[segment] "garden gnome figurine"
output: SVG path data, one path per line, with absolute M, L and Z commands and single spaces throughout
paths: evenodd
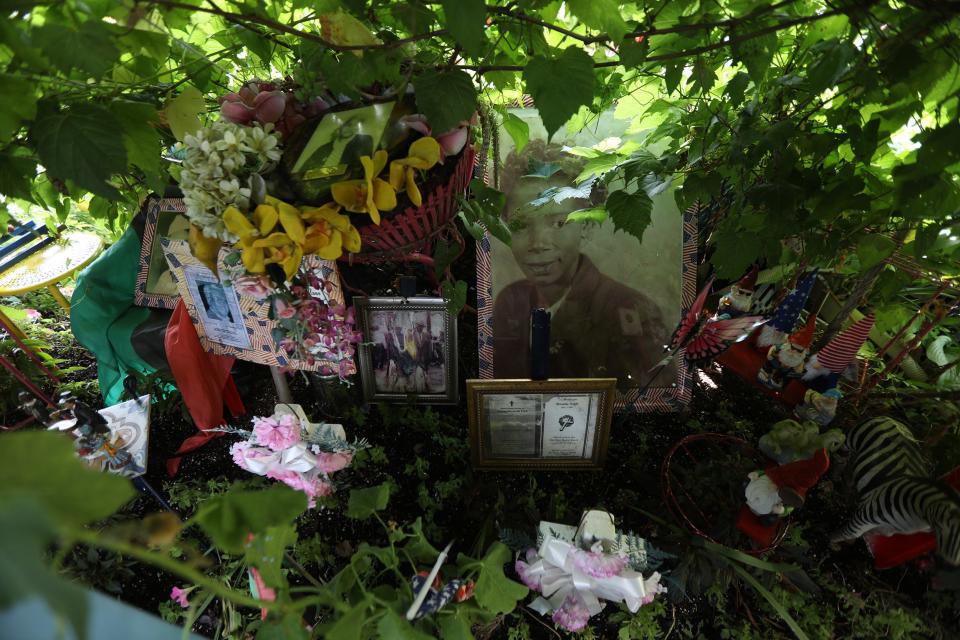
M 785 516 L 804 503 L 806 494 L 819 480 L 829 467 L 829 456 L 826 449 L 819 449 L 812 458 L 783 465 L 767 467 L 765 470 L 752 472 L 748 477 L 750 481 L 745 490 L 747 504 L 742 508 L 737 521 L 737 527 L 756 542 L 765 546 L 771 543 L 777 531 L 777 519 Z
M 734 284 L 726 294 L 720 298 L 717 314 L 721 319 L 737 318 L 745 315 L 750 312 L 754 292 L 759 271 L 759 267 L 755 264 L 751 269 L 738 283 Z
M 812 313 L 806 324 L 799 330 L 790 336 L 787 341 L 769 348 L 766 360 L 759 371 L 757 378 L 760 383 L 771 389 L 781 389 L 788 379 L 801 377 L 803 373 L 815 329 L 816 315 Z
M 806 390 L 803 402 L 796 407 L 794 412 L 797 417 L 806 420 L 810 420 L 822 426 L 828 425 L 835 416 L 839 400 L 842 396 L 840 391 L 835 387 L 822 392 L 811 389 Z
M 820 379 L 842 374 L 854 358 L 861 347 L 867 339 L 874 323 L 874 315 L 870 314 L 855 323 L 837 335 L 821 350 L 812 356 L 807 363 L 805 372 L 802 378 L 811 387 L 823 391 L 837 385 L 824 386 Z
M 757 346 L 763 348 L 780 344 L 785 336 L 793 331 L 806 304 L 816 278 L 816 270 L 804 277 L 795 288 L 784 298 L 775 311 L 772 318 L 761 330 L 757 338 Z

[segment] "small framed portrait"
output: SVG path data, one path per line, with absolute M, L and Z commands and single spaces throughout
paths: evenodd
M 385 401 L 428 403 L 456 403 L 458 399 L 457 348 L 456 323 L 447 310 L 446 301 L 441 298 L 405 298 L 395 297 L 369 298 L 355 297 L 353 301 L 364 340 L 360 350 L 360 372 L 365 397 L 368 402 Z
M 185 213 L 186 209 L 183 198 L 162 198 L 151 196 L 144 205 L 146 212 L 144 229 L 142 237 L 139 268 L 134 297 L 134 303 L 138 306 L 173 309 L 180 298 L 176 282 L 164 256 L 161 240 L 165 239 L 186 241 L 189 235 L 190 223 Z
M 616 378 L 594 378 L 590 379 L 557 379 L 534 381 L 527 379 L 467 380 L 468 410 L 473 467 L 477 469 L 551 469 L 594 470 L 602 468 L 606 455 L 617 383 Z
M 237 295 L 233 288 L 224 284 L 208 269 L 202 266 L 186 266 L 183 270 L 184 277 L 205 335 L 210 340 L 241 349 L 249 349 L 251 345 Z
M 660 183 L 651 197 L 650 221 L 639 238 L 616 228 L 609 218 L 597 223 L 590 217 L 569 217 L 571 213 L 601 209 L 607 193 L 601 185 L 584 182 L 592 158 L 605 158 L 610 150 L 627 144 L 642 145 L 644 141 L 628 131 L 630 119 L 618 119 L 616 111 L 604 112 L 586 129 L 572 135 L 561 129 L 550 140 L 535 108 L 513 108 L 509 112 L 529 125 L 530 139 L 522 149 L 515 149 L 508 134 L 501 134 L 499 188 L 507 196 L 500 216 L 513 231 L 509 246 L 488 233 L 477 245 L 480 378 L 529 378 L 531 311 L 542 307 L 551 313 L 548 376 L 562 378 L 617 378 L 617 408 L 631 406 L 640 411 L 677 411 L 690 400 L 692 378 L 683 358 L 675 358 L 667 367 L 657 367 L 672 332 L 696 296 L 696 216 L 679 212 L 670 183 Z

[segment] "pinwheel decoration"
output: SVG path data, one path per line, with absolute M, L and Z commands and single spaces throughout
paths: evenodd
M 663 367 L 670 363 L 680 350 L 684 350 L 685 358 L 692 363 L 701 363 L 711 360 L 722 353 L 733 344 L 746 339 L 755 328 L 767 321 L 762 316 L 754 315 L 731 318 L 721 318 L 704 311 L 705 302 L 713 281 L 712 277 L 700 293 L 694 303 L 672 335 L 670 344 L 665 347 L 667 354 L 656 367 Z

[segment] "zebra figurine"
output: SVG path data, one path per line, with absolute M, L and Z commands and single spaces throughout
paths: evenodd
M 937 545 L 937 554 L 951 565 L 960 565 L 960 495 L 950 487 L 929 477 L 926 464 L 915 439 L 905 425 L 888 417 L 870 419 L 854 427 L 847 435 L 847 445 L 853 450 L 849 465 L 857 492 L 858 506 L 851 520 L 831 537 L 831 544 L 852 540 L 869 533 L 884 535 L 916 533 L 933 530 Z

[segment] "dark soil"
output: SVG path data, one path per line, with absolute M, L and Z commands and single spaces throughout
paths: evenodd
M 534 532 L 539 519 L 575 524 L 584 509 L 602 507 L 617 516 L 619 527 L 647 537 L 658 547 L 683 557 L 691 543 L 665 505 L 660 469 L 665 455 L 677 440 L 692 433 L 715 431 L 735 435 L 752 443 L 775 422 L 789 416 L 783 407 L 737 378 L 712 369 L 695 389 L 691 405 L 682 414 L 618 414 L 613 421 L 606 465 L 602 472 L 475 472 L 470 468 L 466 403 L 452 407 L 364 406 L 360 388 L 312 382 L 300 373 L 290 377 L 293 396 L 313 419 L 343 423 L 350 438 L 363 437 L 384 451 L 387 460 L 379 465 L 368 461 L 336 475 L 342 486 L 328 508 L 312 510 L 299 521 L 300 540 L 319 535 L 329 554 L 306 567 L 318 577 L 329 578 L 345 563 L 344 554 L 364 540 L 375 545 L 384 543 L 384 532 L 376 521 L 355 521 L 344 516 L 348 488 L 373 486 L 391 478 L 397 488 L 382 519 L 403 524 L 423 516 L 432 543 L 438 547 L 455 538 L 454 552 L 477 553 L 495 540 L 501 527 Z M 770 560 L 797 563 L 812 571 L 826 571 L 853 591 L 887 590 L 898 595 L 903 606 L 923 608 L 930 576 L 914 566 L 876 573 L 862 542 L 832 553 L 827 544 L 830 533 L 845 519 L 844 496 L 837 463 L 793 520 L 804 525 L 801 544 L 784 544 Z M 167 477 L 166 461 L 195 429 L 178 408 L 153 416 L 147 481 L 165 497 L 179 484 L 217 479 L 250 481 L 251 476 L 233 463 L 228 449 L 237 437 L 225 434 L 184 458 L 176 479 Z M 247 427 L 251 415 L 269 415 L 276 400 L 267 368 L 240 361 L 233 372 L 248 414 L 230 420 L 233 425 Z M 421 267 L 388 265 L 362 266 L 344 266 L 342 275 L 348 289 L 377 295 L 396 292 L 400 274 L 418 274 L 424 294 L 427 280 Z M 149 567 L 136 566 L 135 576 L 122 582 L 121 599 L 154 613 L 179 580 Z M 700 628 L 707 637 L 719 637 L 711 604 L 691 588 L 686 598 L 673 589 L 674 616 Z M 465 310 L 458 322 L 462 398 L 464 379 L 477 377 L 476 316 Z M 471 245 L 454 268 L 455 275 L 471 283 L 469 305 L 476 308 Z M 85 377 L 95 376 L 91 358 L 81 350 L 57 344 L 58 355 L 85 368 Z M 733 473 L 706 479 L 732 496 L 739 492 L 745 478 Z M 146 494 L 127 508 L 121 517 L 140 517 L 161 508 Z M 618 627 L 606 612 L 590 621 L 599 638 L 616 637 Z M 739 505 L 721 505 L 704 497 L 700 508 L 718 518 L 729 517 Z M 736 597 L 736 614 L 754 619 L 756 605 Z M 557 637 L 525 615 L 533 637 Z M 847 409 L 834 426 L 848 426 L 858 418 Z M 777 619 L 767 619 L 754 630 L 763 636 L 765 624 L 786 629 Z M 743 538 L 721 540 L 732 547 L 750 548 Z M 419 458 L 426 461 L 428 472 L 419 476 L 413 463 Z M 507 626 L 502 624 L 490 637 L 507 638 Z M 823 595 L 822 607 L 838 607 L 832 596 Z M 200 625 L 198 631 L 210 633 L 213 627 Z M 849 637 L 838 627 L 834 637 Z M 650 516 L 666 520 L 661 525 Z M 937 623 L 956 625 L 956 620 Z

